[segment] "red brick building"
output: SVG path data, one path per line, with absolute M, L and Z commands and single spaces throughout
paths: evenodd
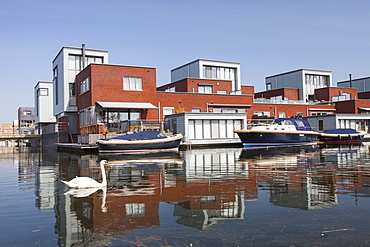
M 329 87 L 325 87 L 327 88 L 323 88 L 317 89 L 315 91 L 315 99 L 319 101 L 334 101 L 332 102 L 343 100 L 352 100 L 358 98 L 358 90 L 355 88 L 347 88 Z
M 79 117 L 79 134 L 100 134 L 109 129 L 113 131 L 123 131 L 122 122 L 129 121 L 162 122 L 165 116 L 171 114 L 185 112 L 214 113 L 244 113 L 248 123 L 255 119 L 265 119 L 281 117 L 303 117 L 341 113 L 361 113 L 361 108 L 366 109 L 370 106 L 370 102 L 366 100 L 358 101 L 357 89 L 328 87 L 315 90 L 316 101 L 308 102 L 299 99 L 299 89 L 289 88 L 283 88 L 255 93 L 253 86 L 242 86 L 238 88 L 234 80 L 207 78 L 183 78 L 165 85 L 156 87 L 156 68 L 103 64 L 90 64 L 76 76 L 77 102 Z M 339 100 L 348 99 L 343 102 Z

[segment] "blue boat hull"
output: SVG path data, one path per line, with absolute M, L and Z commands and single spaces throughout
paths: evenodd
M 293 145 L 300 145 L 316 143 L 318 138 L 316 134 L 292 133 L 257 132 L 249 132 L 245 133 L 241 132 L 238 132 L 239 137 L 243 143 L 243 147 L 247 148 L 256 147 L 282 146 Z
M 177 139 L 179 140 L 175 140 L 166 142 L 161 142 L 155 143 L 157 142 L 149 143 L 127 144 L 108 144 L 98 143 L 98 146 L 99 152 L 137 152 L 156 151 L 165 150 L 178 148 L 181 142 L 181 139 Z

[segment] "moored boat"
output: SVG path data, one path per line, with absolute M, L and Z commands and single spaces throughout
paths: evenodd
M 322 133 L 319 133 L 319 143 L 322 144 L 357 144 L 361 143 L 363 138 L 366 134 L 366 132 L 362 131 L 357 131 L 354 129 L 349 128 L 347 129 L 334 129 L 326 131 Z
M 177 149 L 181 143 L 183 136 L 182 134 L 167 135 L 159 131 L 142 131 L 136 133 L 118 136 L 113 138 L 107 139 L 101 139 L 97 141 L 99 152 L 122 153 L 127 152 L 139 152 L 160 151 L 164 150 Z
M 316 144 L 318 139 L 318 132 L 313 131 L 309 124 L 307 120 L 288 118 L 278 118 L 273 121 L 273 123 L 260 126 L 255 126 L 250 129 L 244 130 L 236 130 L 233 132 L 237 133 L 243 144 L 243 148 L 253 148 L 275 146 L 299 145 L 312 144 Z

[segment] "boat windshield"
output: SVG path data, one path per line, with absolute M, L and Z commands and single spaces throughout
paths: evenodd
M 292 121 L 288 120 L 278 120 L 274 122 L 275 124 L 280 125 L 294 125 L 294 123 Z

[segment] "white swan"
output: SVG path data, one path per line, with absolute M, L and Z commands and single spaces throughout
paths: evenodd
M 68 186 L 72 188 L 80 189 L 93 188 L 103 188 L 107 186 L 106 175 L 104 165 L 109 163 L 105 160 L 102 160 L 100 163 L 101 170 L 102 174 L 102 182 L 100 183 L 93 179 L 89 177 L 77 177 L 69 181 L 61 181 L 64 183 Z

